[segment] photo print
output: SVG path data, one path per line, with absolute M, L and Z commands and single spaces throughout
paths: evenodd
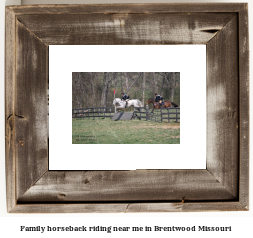
M 72 72 L 72 144 L 180 144 L 180 72 Z

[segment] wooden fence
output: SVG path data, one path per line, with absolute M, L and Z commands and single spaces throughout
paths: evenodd
M 152 109 L 147 108 L 143 107 L 135 107 L 134 110 L 134 114 L 135 118 L 137 118 L 141 120 L 143 120 L 143 119 L 147 121 L 149 120 L 159 122 L 172 122 L 172 121 L 176 122 L 180 122 L 180 108 L 169 108 L 155 109 L 152 114 Z
M 148 120 L 150 120 L 150 112 L 148 108 L 142 107 L 134 107 L 134 118 L 137 118 L 141 120 L 143 119 Z
M 112 118 L 112 117 L 115 112 L 115 108 L 113 107 L 96 107 L 92 108 L 88 108 L 76 109 L 72 109 L 72 118 L 92 118 L 92 119 L 99 118 L 104 118 L 109 117 L 107 118 Z
M 155 109 L 153 113 L 152 114 L 152 109 L 151 109 L 144 107 L 134 107 L 134 118 L 137 118 L 141 120 L 160 122 L 180 122 L 180 108 L 169 108 Z M 113 107 L 96 107 L 92 108 L 72 109 L 72 118 L 84 118 L 82 119 L 89 118 L 87 119 L 93 118 L 91 119 L 100 118 L 112 118 L 115 112 L 115 108 Z
M 164 108 L 160 109 L 161 111 L 161 122 L 163 122 L 163 120 L 168 120 L 168 122 L 172 122 L 170 121 L 172 120 L 176 122 L 180 122 L 180 108 Z

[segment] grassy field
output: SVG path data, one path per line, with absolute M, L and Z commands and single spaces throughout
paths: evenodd
M 133 120 L 125 121 L 113 121 L 108 118 L 103 119 L 72 119 L 72 143 L 75 144 L 180 144 L 180 123 L 172 123 L 164 122 L 162 123 L 150 121 L 142 121 L 137 119 Z

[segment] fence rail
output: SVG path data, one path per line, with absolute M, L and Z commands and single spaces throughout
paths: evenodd
M 147 120 L 151 119 L 150 118 L 149 114 L 150 115 L 149 109 L 148 109 L 144 107 L 134 107 L 134 117 L 139 119 L 141 120 L 142 118 Z
M 115 108 L 113 107 L 95 107 L 93 108 L 86 108 L 76 109 L 72 109 L 72 118 L 94 118 L 92 119 L 99 118 L 104 118 L 109 117 L 110 119 L 113 115 L 115 111 Z
M 147 107 L 148 108 L 142 107 L 136 107 L 135 106 L 134 111 L 135 118 L 137 118 L 141 120 L 144 119 L 147 121 L 149 120 L 158 122 L 162 122 L 167 120 L 169 122 L 175 121 L 176 122 L 180 122 L 180 108 L 169 108 L 155 109 L 152 113 L 152 110 Z
M 155 109 L 152 113 L 152 109 L 151 109 L 144 107 L 134 107 L 134 118 L 139 118 L 137 119 L 142 120 L 160 122 L 170 122 L 174 121 L 176 122 L 180 122 L 180 108 L 169 108 Z M 115 112 L 115 108 L 113 107 L 93 107 L 95 108 L 90 108 L 72 109 L 72 118 L 84 118 L 82 119 L 89 118 L 87 119 L 93 118 L 91 119 L 100 118 L 112 118 Z

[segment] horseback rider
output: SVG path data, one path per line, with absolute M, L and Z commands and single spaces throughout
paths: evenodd
M 130 99 L 130 96 L 126 95 L 128 94 L 122 93 L 122 99 L 120 99 L 126 102 L 126 104 L 125 109 L 127 107 L 129 99 Z
M 155 102 L 159 102 L 159 105 L 162 106 L 163 102 L 163 97 L 159 95 L 156 93 L 155 94 Z

